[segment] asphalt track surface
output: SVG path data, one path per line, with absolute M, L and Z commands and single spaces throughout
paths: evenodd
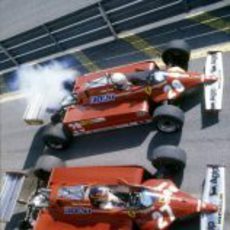
M 229 99 L 230 79 L 229 77 L 230 69 L 229 63 L 230 59 L 230 53 L 224 53 L 225 79 L 223 109 L 218 116 L 208 115 L 204 113 L 202 108 L 203 94 L 201 89 L 186 97 L 181 100 L 181 106 L 186 112 L 186 121 L 182 133 L 178 133 L 169 135 L 159 133 L 154 129 L 152 125 L 146 125 L 135 127 L 125 128 L 117 130 L 78 137 L 72 146 L 68 150 L 60 152 L 55 152 L 44 148 L 41 139 L 42 128 L 26 126 L 22 120 L 22 116 L 25 108 L 25 101 L 21 99 L 0 104 L 1 150 L 1 171 L 12 169 L 30 168 L 34 165 L 38 157 L 42 154 L 51 154 L 60 156 L 69 166 L 90 165 L 124 165 L 133 164 L 142 165 L 154 174 L 154 170 L 147 158 L 153 149 L 159 145 L 168 144 L 177 145 L 187 151 L 187 166 L 183 175 L 177 178 L 177 182 L 181 185 L 181 189 L 194 195 L 200 197 L 207 164 L 224 164 L 226 167 L 226 217 L 225 230 L 230 229 L 230 208 L 228 204 L 230 203 L 230 130 L 230 103 Z M 194 218 L 175 224 L 169 229 L 182 230 L 194 230 L 199 229 L 199 217 Z M 203 71 L 204 59 L 200 59 L 191 61 L 190 69 L 194 71 Z M 12 230 L 17 222 L 22 216 L 22 213 L 17 212 L 5 229 Z

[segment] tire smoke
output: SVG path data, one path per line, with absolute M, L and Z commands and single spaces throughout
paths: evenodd
M 42 98 L 38 106 L 42 107 L 43 112 L 45 112 L 47 108 L 53 108 L 60 107 L 61 100 L 72 93 L 65 87 L 65 83 L 74 81 L 78 74 L 76 70 L 65 67 L 61 62 L 54 61 L 49 64 L 45 65 L 41 65 L 31 66 L 26 65 L 19 67 L 17 71 L 17 75 L 19 83 L 19 87 L 22 92 L 26 95 L 28 106 L 38 101 L 37 98 Z

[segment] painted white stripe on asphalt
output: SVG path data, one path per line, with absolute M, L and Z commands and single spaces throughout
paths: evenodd
M 0 104 L 3 103 L 16 100 L 19 99 L 25 98 L 26 97 L 25 94 L 24 94 L 20 92 L 16 92 L 12 93 L 8 93 L 0 95 Z

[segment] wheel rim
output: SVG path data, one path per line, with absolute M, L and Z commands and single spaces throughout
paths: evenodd
M 174 132 L 178 129 L 178 125 L 177 122 L 173 121 L 172 119 L 166 118 L 161 118 L 163 119 L 159 119 L 157 123 L 158 129 L 162 131 L 163 132 L 169 133 Z

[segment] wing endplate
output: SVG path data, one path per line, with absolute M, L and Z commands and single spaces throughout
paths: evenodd
M 224 225 L 225 203 L 225 166 L 209 165 L 207 169 L 203 195 L 202 200 L 202 202 L 211 203 L 217 205 L 218 209 L 218 211 L 214 213 L 208 214 L 201 214 L 201 230 L 222 230 L 224 229 Z
M 206 61 L 205 70 L 205 76 L 213 76 L 217 77 L 217 81 L 216 81 L 212 83 L 205 83 L 204 87 L 205 103 L 205 110 L 210 111 L 218 111 L 222 109 L 223 88 L 224 84 L 224 79 L 223 62 L 222 53 L 218 51 L 213 51 L 208 53 Z

